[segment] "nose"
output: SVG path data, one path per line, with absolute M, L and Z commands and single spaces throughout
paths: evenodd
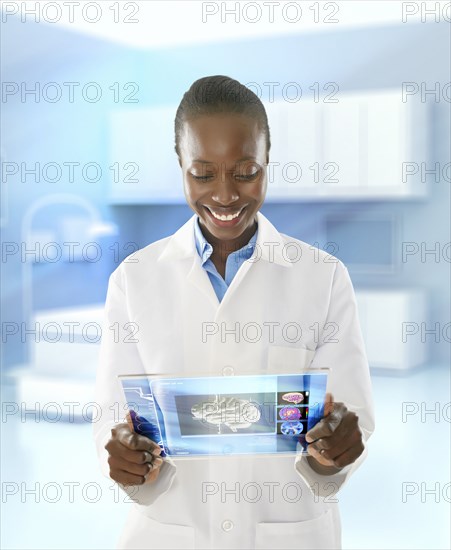
M 220 177 L 216 178 L 216 183 L 212 193 L 212 199 L 216 202 L 224 206 L 227 206 L 232 204 L 239 200 L 239 195 L 238 191 L 236 187 L 236 182 L 233 175 L 224 174 Z

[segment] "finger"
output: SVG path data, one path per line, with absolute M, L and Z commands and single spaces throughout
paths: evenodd
M 334 406 L 333 397 L 332 393 L 328 392 L 326 392 L 324 404 L 323 414 L 323 418 L 329 415 L 333 410 Z M 308 443 L 315 440 L 311 438 L 311 429 L 306 435 L 306 440 Z
M 321 464 L 325 466 L 330 466 L 334 465 L 333 461 L 329 460 L 322 456 L 320 452 L 313 447 L 315 446 L 309 445 L 307 451 L 309 455 L 310 455 L 315 459 Z
M 350 464 L 354 463 L 357 458 L 363 453 L 364 448 L 363 443 L 354 446 L 343 453 L 337 457 L 333 461 L 334 465 L 342 468 Z
M 333 410 L 333 396 L 332 394 L 328 392 L 325 397 L 324 412 L 324 416 L 326 416 L 330 414 Z
M 328 436 L 317 439 L 314 443 L 319 450 L 324 449 L 330 449 L 355 435 L 355 432 L 359 433 L 360 431 L 357 422 L 353 417 L 357 418 L 354 414 L 348 411 L 346 414 L 344 414 L 340 423 L 333 432 Z
M 132 485 L 141 485 L 145 483 L 146 479 L 144 476 L 139 476 L 125 471 L 119 470 L 110 471 L 110 477 L 115 481 L 125 486 Z
M 310 443 L 322 437 L 327 437 L 333 434 L 340 424 L 342 420 L 344 413 L 348 410 L 340 403 L 333 403 L 334 407 L 332 412 L 329 412 L 329 414 L 317 423 L 312 429 L 307 432 L 306 437 L 306 441 Z
M 111 434 L 116 434 L 117 438 L 125 446 L 134 450 L 146 450 L 155 455 L 160 455 L 162 451 L 159 445 L 152 440 L 148 435 L 143 435 L 135 433 L 134 427 L 124 423 L 119 425 L 111 430 Z M 131 418 L 134 413 L 132 410 L 132 413 L 128 412 L 128 418 Z M 134 437 L 130 434 L 137 435 Z M 151 448 L 148 448 L 149 444 Z
M 120 457 L 113 456 L 109 455 L 108 462 L 110 467 L 110 471 L 121 470 L 133 474 L 144 477 L 151 471 L 152 467 L 151 463 L 138 464 L 127 461 Z
M 151 462 L 162 453 L 159 447 L 151 453 L 147 451 L 138 451 L 132 450 L 126 447 L 118 440 L 110 439 L 106 445 L 105 444 L 105 449 L 113 456 L 119 457 L 129 462 L 137 464 L 142 464 L 147 462 Z
M 145 483 L 148 484 L 148 483 L 152 483 L 158 476 L 160 471 L 160 467 L 158 467 L 157 469 L 151 470 L 149 474 L 147 474 Z
M 152 453 L 158 449 L 161 451 L 160 447 L 157 444 L 147 437 L 137 434 L 127 428 L 122 429 L 117 431 L 117 439 L 126 447 L 132 450 L 147 451 Z
M 351 413 L 346 416 L 333 434 L 328 437 L 318 439 L 312 444 L 317 451 L 321 452 L 324 457 L 332 460 L 349 449 L 362 442 L 362 435 L 355 418 L 357 417 Z

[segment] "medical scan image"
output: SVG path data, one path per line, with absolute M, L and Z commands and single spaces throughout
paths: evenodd
M 184 395 L 176 396 L 175 399 L 181 436 L 208 435 L 248 434 L 255 433 L 275 433 L 276 429 L 274 414 L 274 394 L 258 393 L 251 393 L 247 394 Z
M 285 422 L 281 424 L 280 430 L 282 434 L 287 435 L 298 435 L 302 433 L 304 428 L 304 426 L 302 422 L 296 421 L 298 422 Z
M 292 403 L 297 404 L 301 403 L 304 399 L 304 397 L 303 393 L 299 392 L 291 392 L 284 394 L 282 397 L 283 400 Z
M 229 428 L 232 432 L 236 432 L 240 429 L 248 428 L 260 419 L 261 413 L 259 406 L 257 404 L 245 399 L 240 399 L 230 396 L 222 396 L 216 395 L 214 401 L 203 401 L 198 403 L 191 408 L 191 412 L 195 418 L 202 422 L 206 422 L 217 427 L 219 435 L 223 427 Z
M 309 391 L 304 390 L 294 391 L 295 390 L 287 392 L 278 392 L 278 406 L 285 406 L 290 404 L 293 405 L 309 405 Z
M 301 412 L 299 408 L 291 406 L 286 406 L 279 410 L 279 415 L 281 419 L 286 420 L 299 420 L 301 417 Z

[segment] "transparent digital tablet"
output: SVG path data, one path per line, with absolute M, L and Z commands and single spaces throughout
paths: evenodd
M 305 435 L 323 416 L 328 373 L 331 369 L 315 369 L 293 374 L 274 374 L 209 377 L 193 376 L 189 377 L 137 376 L 120 375 L 119 379 L 136 433 L 149 437 L 161 447 L 163 456 L 178 458 L 197 458 L 213 456 L 241 455 L 282 454 L 306 452 Z

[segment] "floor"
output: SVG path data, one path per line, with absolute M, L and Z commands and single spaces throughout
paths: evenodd
M 374 373 L 372 377 L 376 409 L 376 430 L 370 441 L 367 461 L 355 474 L 339 494 L 343 528 L 343 549 L 450 549 L 450 416 L 450 385 L 449 368 L 431 366 L 406 376 L 392 376 Z M 47 421 L 38 421 L 30 414 L 22 422 L 19 416 L 5 416 L 14 400 L 14 387 L 3 385 L 3 415 L 1 427 L 2 451 L 2 486 L 1 549 L 114 549 L 130 504 L 123 502 L 123 493 L 119 493 L 112 482 L 101 476 L 91 436 L 91 424 L 51 422 L 50 412 Z

